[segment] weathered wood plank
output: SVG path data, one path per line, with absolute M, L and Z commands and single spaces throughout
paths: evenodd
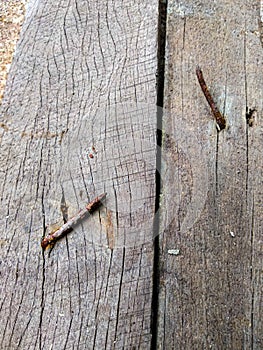
M 168 1 L 165 103 L 164 130 L 162 161 L 163 195 L 162 204 L 162 233 L 160 237 L 160 300 L 158 341 L 159 349 L 261 349 L 263 345 L 262 312 L 262 168 L 263 95 L 262 50 L 259 33 L 259 1 L 193 1 Z M 210 90 L 219 108 L 227 118 L 228 128 L 218 133 L 210 111 L 195 74 L 196 64 L 201 67 Z M 246 119 L 247 108 L 256 109 L 254 126 L 248 126 Z
M 0 342 L 2 349 L 121 349 L 148 349 L 151 341 L 150 329 L 152 282 L 152 225 L 155 199 L 155 169 L 156 87 L 158 2 L 124 1 L 70 1 L 31 0 L 10 73 L 1 115 L 1 245 L 1 291 L 0 314 L 1 321 Z M 71 234 L 56 244 L 51 252 L 42 253 L 40 246 L 41 239 L 54 222 L 64 223 L 62 219 L 72 215 L 90 199 L 104 191 L 108 193 L 105 206 Z

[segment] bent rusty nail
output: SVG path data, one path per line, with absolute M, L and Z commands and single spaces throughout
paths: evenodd
M 211 109 L 220 131 L 226 127 L 226 121 L 224 117 L 220 112 L 215 103 L 209 91 L 203 76 L 203 74 L 199 66 L 197 66 L 196 69 L 196 73 L 200 86 L 202 90 Z
M 86 214 L 91 214 L 97 209 L 98 209 L 102 202 L 106 197 L 107 193 L 104 193 L 98 196 L 86 205 L 86 207 L 73 217 L 67 221 L 64 225 L 62 225 L 59 229 L 43 238 L 41 242 L 41 247 L 42 247 L 44 251 L 48 246 L 48 245 L 53 244 L 60 238 L 66 234 L 72 231 L 74 225 L 75 225 L 82 219 L 88 215 Z

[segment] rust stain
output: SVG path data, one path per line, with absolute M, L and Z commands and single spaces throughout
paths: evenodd
M 59 144 L 61 144 L 64 136 L 66 134 L 68 130 L 63 130 L 60 134 Z
M 96 149 L 93 144 L 92 146 L 87 153 L 88 157 L 92 159 L 93 157 L 94 159 L 94 155 L 98 154 L 97 153 Z
M 8 240 L 6 239 L 0 239 L 0 248 L 4 247 L 8 242 Z
M 114 229 L 112 219 L 112 213 L 109 209 L 107 212 L 106 227 L 106 232 L 108 244 L 108 246 L 112 251 L 114 247 Z
M 4 129 L 6 131 L 10 130 L 9 129 L 8 126 L 4 123 L 0 123 L 0 127 Z
M 21 137 L 28 137 L 32 139 L 42 139 L 40 138 L 51 139 L 56 137 L 60 137 L 59 142 L 59 144 L 61 144 L 63 137 L 66 132 L 66 131 L 59 132 L 57 133 L 53 133 L 49 131 L 41 131 L 37 132 L 21 132 Z

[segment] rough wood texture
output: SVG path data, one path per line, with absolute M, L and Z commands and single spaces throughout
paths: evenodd
M 259 1 L 191 1 L 168 1 L 165 103 L 164 130 L 162 170 L 163 187 L 162 224 L 163 233 L 160 238 L 160 300 L 158 334 L 159 349 L 263 349 L 262 308 L 262 231 L 263 227 L 262 194 L 263 99 L 262 48 L 260 40 L 259 15 Z M 228 121 L 228 128 L 218 133 L 209 108 L 195 75 L 196 64 L 201 67 L 212 95 Z M 253 126 L 248 125 L 246 119 L 247 109 L 255 109 Z
M 262 349 L 262 260 L 262 197 L 263 147 L 262 1 L 174 1 L 168 1 L 163 132 L 163 149 L 156 152 L 156 100 L 162 101 L 161 77 L 156 95 L 156 67 L 162 68 L 161 57 L 157 58 L 157 31 L 162 38 L 163 23 L 158 23 L 158 2 L 124 1 L 70 1 L 31 0 L 10 74 L 1 112 L 0 131 L 1 156 L 0 160 L 1 226 L 0 252 L 1 256 L 0 349 L 150 349 L 152 338 L 159 349 Z M 53 250 L 42 252 L 40 245 L 42 237 L 73 215 L 91 199 L 102 192 L 108 193 L 104 206 L 56 244 Z M 195 75 L 196 65 L 200 66 L 217 106 L 227 119 L 227 128 L 219 133 Z M 162 189 L 160 214 L 160 252 L 155 257 L 152 241 L 155 200 L 155 165 L 161 164 Z M 153 323 L 157 312 L 158 316 L 157 334 Z M 159 293 L 159 313 L 155 304 Z
M 151 340 L 150 328 L 152 281 L 152 223 L 155 199 L 155 119 L 156 88 L 158 3 L 135 1 L 71 1 L 31 0 L 11 69 L 1 113 L 1 188 L 1 260 L 0 349 L 149 349 Z M 108 194 L 105 206 L 90 219 L 58 243 L 49 254 L 43 253 L 40 246 L 41 239 L 55 222 L 62 223 L 91 199 L 105 190 Z

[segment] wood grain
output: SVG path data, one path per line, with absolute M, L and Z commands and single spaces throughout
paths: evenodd
M 81 0 L 55 3 L 49 0 L 31 1 L 29 5 L 21 36 L 11 68 L 1 111 L 0 130 L 0 191 L 1 195 L 0 214 L 1 239 L 0 349 L 149 349 L 154 343 L 158 349 L 258 349 L 263 348 L 262 305 L 262 218 L 263 132 L 262 39 L 261 2 L 255 1 L 176 1 L 168 1 L 164 97 L 160 78 L 156 88 L 156 68 L 162 68 L 164 47 L 157 48 L 157 40 L 162 41 L 165 13 L 158 14 L 158 3 L 85 1 Z M 41 239 L 71 217 L 91 199 L 106 191 L 108 198 L 101 209 L 79 225 L 50 251 L 42 252 Z M 213 99 L 227 121 L 226 130 L 218 131 L 195 74 L 196 66 L 201 67 Z M 162 151 L 156 147 L 156 101 L 161 102 L 164 98 L 163 130 L 157 132 L 162 136 Z M 155 216 L 156 169 L 160 165 L 162 193 L 159 212 Z M 153 247 L 153 222 L 159 223 L 159 246 Z M 150 325 L 158 313 L 158 325 Z
M 259 1 L 225 1 L 168 1 L 166 68 L 164 134 L 162 160 L 163 195 L 162 200 L 162 233 L 160 237 L 160 299 L 158 333 L 158 345 L 160 349 L 261 349 L 263 345 L 262 312 L 262 174 L 263 88 L 262 63 L 263 53 L 259 35 Z M 225 115 L 228 124 L 226 129 L 218 133 L 209 108 L 194 73 L 198 64 L 203 71 L 207 83 L 220 111 Z M 252 127 L 246 123 L 246 111 L 254 107 L 257 113 Z M 207 182 L 202 181 L 207 174 Z M 192 227 L 188 225 L 192 218 Z M 187 217 L 188 224 L 183 223 Z
M 0 349 L 149 349 L 151 340 L 152 255 L 152 226 L 155 198 L 155 171 L 156 87 L 158 2 L 124 1 L 30 1 L 28 11 L 11 69 L 1 112 L 1 187 L 1 258 Z M 70 217 L 88 201 L 104 191 L 108 192 L 106 205 L 61 241 L 48 253 L 43 253 L 40 244 L 42 237 L 47 234 L 53 223 L 62 224 L 66 214 Z

